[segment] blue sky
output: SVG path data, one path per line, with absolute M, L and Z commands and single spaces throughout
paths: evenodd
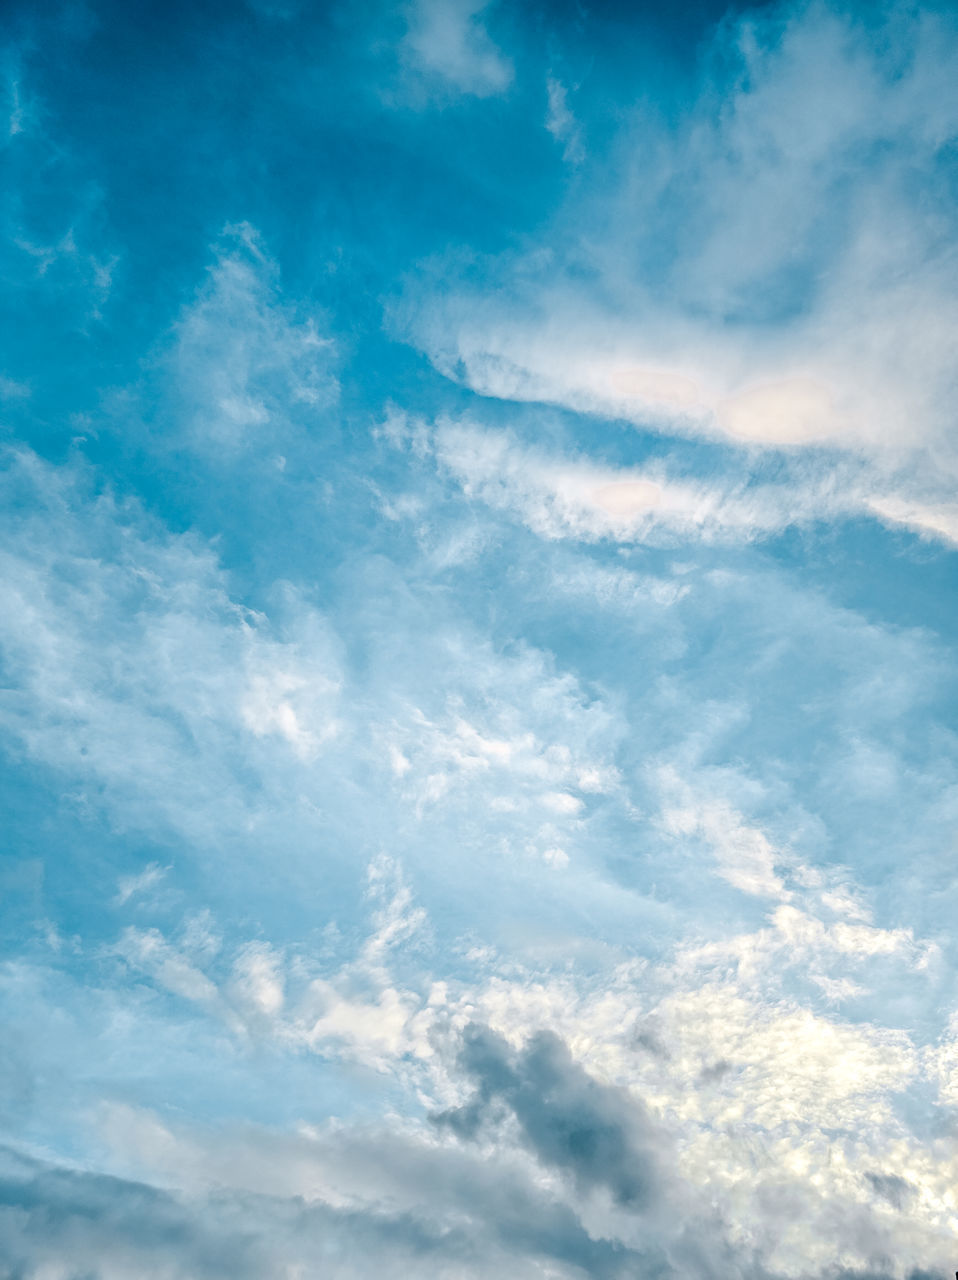
M 203 4 L 7 4 L 0 54 L 0 521 L 0 782 L 5 816 L 0 888 L 0 1273 L 28 1280 L 686 1277 L 936 1277 L 955 1270 L 958 1163 L 956 494 L 958 15 L 953 5 L 484 4 L 479 0 L 310 5 L 301 0 Z

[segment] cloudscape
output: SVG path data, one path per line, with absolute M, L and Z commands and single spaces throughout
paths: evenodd
M 958 7 L 951 3 L 556 0 L 7 0 L 0 32 L 0 730 L 3 855 L 0 864 L 0 1279 L 47 1280 L 940 1280 L 958 1267 Z

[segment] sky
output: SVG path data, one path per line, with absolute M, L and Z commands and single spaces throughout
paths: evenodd
M 958 1267 L 958 429 L 958 6 L 916 2 L 741 4 L 589 0 L 194 0 L 6 0 L 0 32 L 0 1061 L 0 1278 L 43 1280 L 940 1280 Z

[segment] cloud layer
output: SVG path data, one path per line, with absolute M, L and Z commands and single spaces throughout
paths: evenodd
M 0 367 L 0 788 L 6 817 L 0 988 L 0 1274 L 24 1280 L 369 1277 L 936 1280 L 954 1270 L 958 1032 L 953 855 L 958 802 L 954 580 L 955 16 L 949 5 L 680 7 L 674 13 L 444 2 L 369 5 L 123 6 L 100 0 L 82 12 L 18 6 L 0 58 L 7 182 L 0 205 L 5 346 Z

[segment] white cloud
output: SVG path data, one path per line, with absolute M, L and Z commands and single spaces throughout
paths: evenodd
M 274 1021 L 282 1012 L 285 997 L 282 959 L 268 944 L 252 942 L 242 948 L 233 966 L 231 989 L 233 1000 L 241 1007 L 247 1008 L 252 1014 Z
M 89 499 L 82 472 L 57 471 L 27 453 L 9 459 L 3 482 L 32 493 L 32 514 L 17 522 L 4 546 L 0 647 L 18 694 L 0 703 L 0 724 L 30 755 L 71 775 L 79 798 L 91 787 L 112 810 L 116 821 L 161 835 L 170 832 L 209 849 L 228 831 L 248 831 L 264 798 L 252 800 L 241 777 L 242 770 L 256 770 L 273 805 L 294 781 L 287 768 L 291 756 L 307 768 L 336 732 L 336 707 L 341 679 L 335 643 L 323 618 L 290 598 L 293 620 L 289 636 L 280 639 L 265 618 L 237 606 L 214 559 L 191 537 L 167 537 L 132 506 L 122 509 L 105 497 Z M 239 768 L 235 753 L 240 747 L 245 757 Z
M 19 80 L 9 79 L 7 83 L 8 106 L 7 107 L 8 139 L 12 139 L 18 134 L 23 132 L 25 120 L 25 111 L 21 95 L 21 88 Z
M 426 914 L 423 908 L 413 906 L 413 894 L 403 879 L 402 870 L 396 860 L 382 854 L 370 864 L 367 870 L 367 899 L 376 906 L 373 915 L 374 931 L 364 944 L 361 963 L 373 972 L 379 972 L 391 949 L 415 936 L 425 923 Z
M 150 862 L 143 871 L 133 875 L 120 877 L 118 881 L 118 887 L 114 903 L 119 906 L 125 905 L 132 897 L 143 893 L 162 881 L 169 871 L 170 867 L 161 867 L 157 862 Z
M 542 855 L 544 861 L 549 865 L 557 869 L 563 869 L 569 865 L 569 855 L 561 848 L 556 846 L 546 849 Z
M 814 5 L 789 17 L 748 17 L 715 37 L 742 73 L 732 86 L 704 84 L 701 98 L 675 126 L 655 128 L 642 113 L 592 175 L 587 194 L 577 189 L 549 239 L 522 256 L 488 263 L 483 293 L 454 288 L 455 262 L 440 263 L 441 287 L 428 297 L 429 279 L 396 322 L 446 375 L 497 399 L 545 402 L 631 422 L 644 431 L 726 442 L 739 451 L 738 474 L 751 476 L 766 450 L 808 454 L 815 485 L 826 489 L 838 455 L 862 473 L 855 484 L 857 508 L 954 541 L 953 490 L 958 471 L 952 423 L 957 368 L 950 336 L 958 323 L 953 207 L 938 149 L 958 132 L 958 100 L 945 70 L 958 48 L 958 34 L 946 15 L 915 16 L 894 6 L 867 28 Z M 655 493 L 639 475 L 634 492 L 613 495 L 634 510 L 663 502 L 699 512 L 701 494 Z M 569 130 L 558 85 L 553 95 L 553 131 Z M 786 476 L 802 505 L 809 480 Z M 821 515 L 844 515 L 846 503 L 820 504 Z
M 574 599 L 605 611 L 641 617 L 652 607 L 661 609 L 673 606 L 689 594 L 690 587 L 672 578 L 641 574 L 629 569 L 602 565 L 589 560 L 555 564 L 549 583 L 550 592 L 558 596 Z
M 481 646 L 466 655 L 459 641 L 450 645 L 448 657 L 458 670 L 457 694 L 432 707 L 429 715 L 415 705 L 406 705 L 376 732 L 381 751 L 388 758 L 404 802 L 413 808 L 421 824 L 452 822 L 454 831 L 474 827 L 474 813 L 484 812 L 483 857 L 494 848 L 509 862 L 521 850 L 528 865 L 559 845 L 567 858 L 576 845 L 591 802 L 621 803 L 621 779 L 613 757 L 622 726 L 611 710 L 598 699 L 591 702 L 576 681 L 550 668 L 548 657 L 530 649 L 506 659 Z
M 216 985 L 196 963 L 186 950 L 172 944 L 156 929 L 141 930 L 134 927 L 127 927 L 116 946 L 116 953 L 133 966 L 151 977 L 157 984 L 176 996 L 199 1005 L 215 1015 L 231 1020 Z
M 832 514 L 849 512 L 861 505 L 853 472 L 849 484 L 841 486 L 838 473 L 809 481 L 797 491 L 786 484 L 746 484 L 742 479 L 715 477 L 705 480 L 672 478 L 660 463 L 643 469 L 606 467 L 582 456 L 566 457 L 522 444 L 512 433 L 482 429 L 472 423 L 441 420 L 434 433 L 433 445 L 438 465 L 461 485 L 464 493 L 495 508 L 510 511 L 541 536 L 552 539 L 568 537 L 590 541 L 606 538 L 628 541 L 673 541 L 690 537 L 711 540 L 748 540 Z
M 867 504 L 871 511 L 885 522 L 894 525 L 902 525 L 916 531 L 924 537 L 937 538 L 958 546 L 958 507 L 953 504 L 926 505 L 893 495 L 886 497 L 875 496 L 868 499 Z
M 562 82 L 550 75 L 546 82 L 548 109 L 546 119 L 546 129 L 563 147 L 563 158 L 570 163 L 580 163 L 584 155 L 580 127 L 568 104 L 568 89 Z
M 0 375 L 0 399 L 7 400 L 21 400 L 29 398 L 31 394 L 31 389 L 29 385 L 4 376 Z
M 428 80 L 432 79 L 461 93 L 483 98 L 503 92 L 512 81 L 513 71 L 510 63 L 492 41 L 482 20 L 483 14 L 490 6 L 490 0 L 414 0 L 408 10 L 408 30 L 402 41 L 401 52 L 406 64 Z
M 722 802 L 707 802 L 703 807 L 690 802 L 682 807 L 670 808 L 663 813 L 663 822 L 666 829 L 677 838 L 701 832 L 714 847 L 719 876 L 746 893 L 778 899 L 787 899 L 789 895 L 780 876 L 776 872 L 776 864 L 780 856 L 761 831 L 744 823 L 739 815 Z
M 260 738 L 275 734 L 286 740 L 301 759 L 313 759 L 322 745 L 336 735 L 340 726 L 331 713 L 339 690 L 339 682 L 315 671 L 307 674 L 308 667 L 300 660 L 296 666 L 286 669 L 279 665 L 291 658 L 286 646 L 262 646 L 250 656 L 256 674 L 250 676 L 247 695 L 242 699 L 241 712 L 244 723 Z
M 337 400 L 339 387 L 333 371 L 334 343 L 320 332 L 316 316 L 301 316 L 284 305 L 278 294 L 278 267 L 266 254 L 254 229 L 244 223 L 226 227 L 205 285 L 178 320 L 169 361 L 184 412 L 190 444 L 207 451 L 251 449 L 276 449 L 298 423 L 311 420 Z

